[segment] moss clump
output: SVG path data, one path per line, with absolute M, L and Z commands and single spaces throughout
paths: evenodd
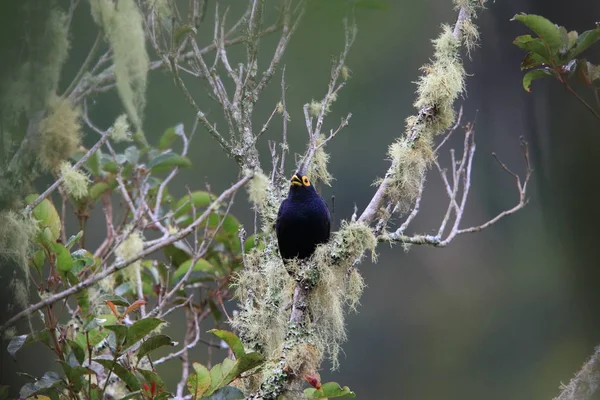
M 421 183 L 430 165 L 433 162 L 434 156 L 430 143 L 423 137 L 412 143 L 403 138 L 397 141 L 390 146 L 388 154 L 392 160 L 395 167 L 390 178 L 390 183 L 388 186 L 388 195 L 400 206 L 399 211 L 405 212 L 418 196 Z
M 332 363 L 332 368 L 337 369 L 339 364 L 337 359 L 341 344 L 346 340 L 345 321 L 345 309 L 348 304 L 354 309 L 358 303 L 362 289 L 357 291 L 356 282 L 352 280 L 353 288 L 348 287 L 350 281 L 346 278 L 350 268 L 355 262 L 363 257 L 366 251 L 370 251 L 373 259 L 376 257 L 374 251 L 377 244 L 377 240 L 368 226 L 360 223 L 349 223 L 344 221 L 340 230 L 334 233 L 328 244 L 319 246 L 313 257 L 319 273 L 319 280 L 309 295 L 309 308 L 311 312 L 310 328 L 314 331 L 313 340 L 318 349 L 329 357 Z
M 141 231 L 135 230 L 116 248 L 115 253 L 117 257 L 124 261 L 130 260 L 139 254 L 143 249 L 143 237 Z M 139 260 L 130 264 L 129 266 L 122 270 L 123 277 L 135 287 L 141 279 L 140 273 L 141 261 Z M 128 232 L 132 229 L 129 228 L 124 231 Z
M 132 135 L 129 124 L 127 120 L 127 115 L 123 114 L 116 119 L 111 129 L 110 135 L 112 139 L 116 142 L 128 142 L 132 141 Z
M 414 105 L 419 111 L 418 115 L 407 118 L 405 136 L 391 145 L 388 152 L 392 160 L 393 168 L 386 182 L 388 187 L 387 194 L 391 200 L 398 203 L 400 212 L 405 212 L 418 196 L 420 186 L 430 165 L 434 158 L 432 147 L 433 140 L 435 136 L 451 127 L 455 120 L 455 113 L 453 109 L 453 103 L 460 95 L 464 91 L 466 74 L 461 61 L 459 53 L 461 42 L 454 37 L 452 29 L 446 25 L 442 25 L 442 32 L 438 38 L 433 41 L 435 50 L 432 63 L 426 65 L 421 68 L 423 75 L 417 80 L 417 98 Z M 470 24 L 470 19 L 466 18 L 466 24 Z M 474 33 L 470 32 L 470 38 L 474 38 Z M 471 25 L 468 29 L 476 29 Z
M 331 187 L 331 181 L 333 180 L 333 176 L 329 172 L 327 168 L 330 156 L 325 151 L 323 147 L 319 147 L 315 152 L 311 161 L 311 163 L 308 169 L 308 174 L 314 184 L 318 182 L 322 182 L 327 185 Z M 325 136 L 321 135 L 317 141 L 317 147 L 325 140 Z
M 250 181 L 247 187 L 247 191 L 250 199 L 254 206 L 257 211 L 262 212 L 268 205 L 267 201 L 268 201 L 269 194 L 268 194 L 270 183 L 269 178 L 261 172 L 256 172 L 253 177 Z
M 80 112 L 78 108 L 73 107 L 71 102 L 54 96 L 50 101 L 46 117 L 41 120 L 39 124 L 39 140 L 37 144 L 37 149 L 39 157 L 39 162 L 43 169 L 47 171 L 55 171 L 60 165 L 64 161 L 73 153 L 77 150 L 81 143 L 81 129 Z
M 74 169 L 69 162 L 65 161 L 60 166 L 60 174 L 63 179 L 63 186 L 66 192 L 72 197 L 77 200 L 83 199 L 88 193 L 89 176 L 80 171 Z
M 38 229 L 35 221 L 21 214 L 11 210 L 0 211 L 0 267 L 4 267 L 12 265 L 18 266 L 24 273 L 28 281 L 29 278 L 29 270 L 28 261 L 33 249 L 33 241 Z
M 240 332 L 240 336 L 248 347 L 256 351 L 260 351 L 268 358 L 276 357 L 281 354 L 282 344 L 284 340 L 294 284 L 284 267 L 281 259 L 277 253 L 277 248 L 273 243 L 269 243 L 262 252 L 255 248 L 246 255 L 246 261 L 245 268 L 236 275 L 234 283 L 235 294 L 240 306 L 240 310 L 233 320 L 233 326 Z
M 347 281 L 346 300 L 349 306 L 353 311 L 357 311 L 357 307 L 359 303 L 363 292 L 366 285 L 363 278 L 360 274 L 357 269 L 353 267 L 350 271 Z
M 445 129 L 449 128 L 454 120 L 453 103 L 464 90 L 464 84 L 465 72 L 461 62 L 459 52 L 460 42 L 454 38 L 452 30 L 449 26 L 444 25 L 440 36 L 433 41 L 435 50 L 433 63 L 426 65 L 420 69 L 425 72 L 417 81 L 417 99 L 414 104 L 415 108 L 420 109 L 431 106 L 435 111 L 436 118 L 443 121 L 443 125 L 429 131 L 424 131 L 428 136 L 439 133 Z

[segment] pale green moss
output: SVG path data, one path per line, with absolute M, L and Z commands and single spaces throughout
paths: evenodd
M 277 248 L 270 243 L 261 251 L 254 249 L 246 255 L 246 263 L 244 269 L 237 274 L 234 281 L 235 295 L 240 305 L 240 310 L 233 320 L 233 326 L 240 332 L 240 336 L 251 349 L 260 351 L 267 357 L 277 357 L 281 352 L 290 310 L 285 305 L 290 304 L 294 286 L 294 282 L 287 273 L 280 258 L 277 253 Z
M 363 292 L 366 285 L 362 276 L 356 268 L 351 268 L 348 278 L 346 293 L 346 300 L 351 309 L 356 312 Z
M 115 252 L 116 256 L 122 260 L 126 261 L 131 259 L 138 255 L 143 249 L 143 245 L 144 243 L 142 234 L 139 230 L 135 230 L 116 248 Z M 140 275 L 141 261 L 139 260 L 132 263 L 121 271 L 125 279 L 135 287 L 138 283 L 140 279 Z M 128 228 L 124 231 L 129 232 L 131 228 Z
M 21 308 L 26 308 L 29 302 L 28 300 L 29 296 L 28 289 L 28 285 L 22 280 L 18 280 L 15 282 L 14 293 L 14 300 L 17 305 Z
M 112 139 L 116 142 L 128 142 L 132 141 L 132 135 L 129 124 L 127 120 L 127 114 L 123 114 L 117 117 L 111 129 L 110 135 Z
M 311 180 L 313 185 L 319 182 L 322 182 L 327 185 L 331 187 L 331 181 L 333 180 L 333 176 L 329 172 L 327 168 L 330 156 L 325 151 L 323 147 L 319 147 L 314 154 L 308 169 L 307 173 Z M 323 134 L 317 141 L 317 145 L 321 144 L 325 137 Z
M 267 207 L 268 193 L 269 188 L 270 184 L 269 178 L 261 172 L 256 172 L 253 177 L 248 184 L 247 189 L 250 201 L 253 203 L 255 208 L 260 212 Z
M 75 199 L 79 200 L 87 196 L 88 192 L 88 184 L 90 181 L 89 176 L 82 172 L 74 169 L 68 161 L 64 161 L 59 167 L 60 175 L 63 179 L 63 187 L 68 194 Z
M 0 267 L 13 264 L 18 266 L 23 272 L 27 281 L 29 280 L 29 270 L 28 261 L 33 249 L 32 242 L 38 231 L 36 223 L 34 220 L 14 211 L 6 210 L 0 212 Z
M 48 111 L 46 117 L 39 122 L 39 139 L 37 143 L 37 148 L 38 160 L 43 169 L 47 171 L 53 171 L 57 169 L 61 163 L 77 150 L 81 143 L 82 134 L 81 129 L 80 112 L 78 108 L 73 107 L 71 102 L 54 96 L 49 102 Z
M 112 0 L 90 0 L 93 18 L 101 26 L 104 31 L 113 51 L 117 90 L 125 108 L 137 130 L 141 132 L 142 128 L 143 112 L 145 105 L 145 96 L 149 58 L 145 45 L 145 35 L 143 25 L 143 17 L 134 0 L 119 0 L 117 4 Z
M 343 80 L 346 81 L 351 77 L 351 70 L 345 65 L 344 65 L 341 70 L 340 72 Z
M 308 109 L 309 113 L 310 116 L 314 117 L 318 117 L 321 111 L 322 107 L 322 103 L 318 101 L 312 100 L 309 105 Z
M 430 143 L 427 142 L 425 137 L 422 137 L 410 145 L 406 139 L 401 139 L 390 146 L 388 153 L 395 167 L 388 187 L 388 194 L 400 207 L 401 212 L 406 211 L 412 204 L 418 195 L 421 183 L 429 166 L 433 160 L 433 154 Z
M 346 280 L 347 274 L 353 263 L 362 258 L 366 251 L 370 251 L 374 260 L 377 241 L 369 226 L 359 223 L 350 223 L 343 221 L 340 230 L 333 234 L 328 244 L 318 246 L 313 257 L 319 274 L 318 282 L 309 295 L 309 308 L 311 312 L 311 323 L 310 327 L 314 332 L 311 338 L 315 344 L 331 361 L 333 370 L 339 367 L 338 356 L 342 343 L 346 340 L 345 321 L 345 307 L 348 303 L 354 308 L 358 303 L 361 291 L 356 291 L 356 286 L 349 292 Z

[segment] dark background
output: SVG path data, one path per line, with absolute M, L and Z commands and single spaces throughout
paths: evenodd
M 368 285 L 358 314 L 348 315 L 348 336 L 339 370 L 330 373 L 324 364 L 323 381 L 334 380 L 351 387 L 361 399 L 549 399 L 557 395 L 560 382 L 566 383 L 600 341 L 598 232 L 600 194 L 596 187 L 600 177 L 596 161 L 600 153 L 600 123 L 555 81 L 534 81 L 531 94 L 522 90 L 519 63 L 525 54 L 511 43 L 515 36 L 529 32 L 519 23 L 508 21 L 518 12 L 541 14 L 570 30 L 590 30 L 600 18 L 600 4 L 583 0 L 566 1 L 491 1 L 477 22 L 481 29 L 481 45 L 464 64 L 469 75 L 463 106 L 465 120 L 475 120 L 478 148 L 465 224 L 480 224 L 518 201 L 515 183 L 493 162 L 492 151 L 517 172 L 525 171 L 518 138 L 523 135 L 530 144 L 535 169 L 527 208 L 480 233 L 459 237 L 447 248 L 412 247 L 408 253 L 399 246 L 379 246 L 379 263 L 364 262 L 360 267 Z M 346 64 L 354 71 L 327 119 L 326 130 L 337 125 L 339 118 L 352 111 L 351 125 L 327 147 L 332 156 L 329 168 L 336 180 L 322 191 L 325 197 L 336 195 L 336 219 L 349 218 L 355 203 L 361 211 L 375 191 L 371 184 L 389 165 L 384 156 L 390 143 L 404 131 L 404 119 L 411 114 L 418 69 L 432 57 L 431 40 L 439 34 L 441 23 L 454 23 L 456 14 L 449 0 L 390 1 L 388 10 L 360 10 L 356 13 L 359 34 Z M 329 59 L 343 48 L 344 1 L 314 1 L 282 61 L 287 65 L 288 105 L 292 120 L 290 130 L 292 151 L 303 152 L 306 135 L 301 107 L 305 102 L 323 97 L 329 75 Z M 192 142 L 193 168 L 182 173 L 170 189 L 177 196 L 210 183 L 217 192 L 235 180 L 238 168 L 203 130 Z M 195 115 L 166 72 L 154 72 L 149 75 L 145 128 L 148 139 L 154 141 L 166 128 L 182 121 L 189 128 Z M 0 382 L 18 388 L 26 381 L 13 374 L 17 370 L 39 375 L 55 365 L 49 352 L 33 347 L 20 352 L 17 362 L 9 358 L 3 341 Z M 86 1 L 82 2 L 74 18 L 70 58 L 64 69 L 63 88 L 82 63 L 96 34 Z M 422 210 L 411 229 L 419 234 L 437 230 L 447 203 L 436 172 L 430 173 Z M 0 52 L 7 50 L 6 62 L 14 61 L 14 49 L 22 38 L 17 33 L 29 22 L 18 18 L 13 2 L 0 3 Z M 97 96 L 91 111 L 96 124 L 107 129 L 122 110 L 115 93 Z M 262 126 L 279 97 L 279 72 L 255 112 L 255 127 Z M 190 81 L 193 95 L 213 120 L 220 122 L 219 110 L 207 98 L 202 85 Z M 100 215 L 93 216 L 88 244 L 99 244 L 105 229 Z M 244 196 L 238 196 L 234 212 L 249 227 L 252 219 Z M 261 142 L 263 167 L 269 164 L 266 139 L 280 139 L 279 125 L 274 125 Z M 173 391 L 180 372 L 176 361 L 161 371 Z M 262 42 L 262 67 L 277 38 L 273 36 Z M 173 320 L 168 332 L 179 341 L 184 330 L 180 320 Z M 600 48 L 598 44 L 585 54 L 591 61 L 600 62 Z M 198 362 L 206 358 L 206 348 L 199 346 L 192 355 Z M 1 283 L 6 284 L 13 271 L 0 267 Z M 242 11 L 239 4 L 233 7 L 229 22 Z M 6 305 L 11 293 L 0 291 L 0 301 Z M 207 43 L 212 36 L 212 26 L 203 27 Z M 231 49 L 231 57 L 243 56 L 243 48 Z M 89 133 L 84 142 L 90 146 L 96 139 Z M 49 183 L 41 179 L 40 190 Z

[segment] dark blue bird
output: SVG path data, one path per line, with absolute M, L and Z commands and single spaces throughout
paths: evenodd
M 327 205 L 312 186 L 308 177 L 297 171 L 292 177 L 288 197 L 281 203 L 276 222 L 276 233 L 278 241 L 280 254 L 284 260 L 296 258 L 301 259 L 309 258 L 313 253 L 317 245 L 328 241 L 330 236 L 330 224 L 331 218 Z

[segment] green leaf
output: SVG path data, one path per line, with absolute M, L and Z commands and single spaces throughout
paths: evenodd
M 73 246 L 75 243 L 79 242 L 79 241 L 83 235 L 83 231 L 79 231 L 76 235 L 73 235 L 70 237 L 65 245 L 66 248 L 70 250 Z
M 166 150 L 172 146 L 178 135 L 176 134 L 180 128 L 183 132 L 183 124 L 178 124 L 177 126 L 168 128 L 163 134 L 160 139 L 157 148 L 162 151 Z
M 188 260 L 182 263 L 177 269 L 173 275 L 172 279 L 174 283 L 180 279 L 180 278 L 184 276 L 189 269 L 191 265 L 192 260 L 188 258 Z M 193 271 L 196 272 L 200 271 L 209 273 L 215 270 L 214 269 L 213 265 L 206 260 L 201 258 L 194 264 Z
M 575 46 L 569 51 L 568 56 L 570 59 L 575 57 L 587 49 L 595 43 L 600 40 L 600 27 L 596 28 L 597 29 L 589 30 L 584 32 L 577 38 Z
M 188 33 L 196 33 L 196 32 L 195 28 L 191 26 L 186 24 L 176 29 L 174 35 L 174 42 L 176 47 L 179 47 Z
M 119 400 L 120 400 L 139 399 L 141 394 L 141 390 L 137 390 L 130 393 L 125 396 L 120 398 Z
M 154 382 L 156 383 L 157 389 L 164 390 L 166 390 L 166 386 L 163 381 L 161 377 L 156 373 L 150 370 L 141 369 L 137 369 L 137 372 L 140 373 L 146 382 L 146 383 L 150 385 Z
M 109 370 L 113 371 L 115 375 L 122 379 L 125 384 L 127 385 L 130 390 L 135 391 L 140 390 L 141 386 L 139 381 L 136 376 L 121 365 L 111 359 L 104 359 L 98 358 L 94 360 Z
M 0 400 L 7 400 L 9 397 L 9 392 L 10 386 L 6 385 L 0 385 Z
M 151 332 L 157 327 L 165 321 L 163 321 L 157 318 L 145 318 L 135 322 L 128 330 L 127 334 L 127 338 L 125 344 L 125 348 L 127 348 L 142 340 L 145 336 Z
M 91 202 L 94 203 L 102 196 L 111 189 L 110 185 L 108 183 L 104 182 L 97 182 L 90 187 L 88 191 L 88 195 L 90 199 Z
M 510 21 L 516 20 L 521 22 L 528 27 L 540 37 L 548 46 L 552 53 L 555 53 L 561 46 L 562 42 L 559 28 L 549 20 L 542 16 L 531 14 L 517 14 Z
M 347 386 L 341 387 L 338 383 L 334 382 L 330 382 L 323 384 L 320 390 L 313 388 L 304 389 L 304 393 L 307 399 L 317 399 L 340 398 L 352 398 L 356 397 L 356 394 L 350 390 Z
M 20 395 L 22 398 L 26 398 L 34 396 L 56 386 L 61 383 L 61 378 L 56 372 L 50 371 L 44 374 L 41 379 L 40 379 L 35 382 L 31 382 L 24 385 L 20 390 Z
M 237 362 L 228 358 L 225 358 L 222 363 L 216 365 L 210 370 L 211 382 L 211 386 L 209 390 L 204 395 L 210 395 L 217 389 L 223 386 L 227 385 L 233 380 L 234 376 L 231 376 L 234 371 Z
M 56 255 L 56 266 L 59 271 L 66 272 L 70 271 L 73 265 L 73 260 L 70 253 L 66 248 L 66 247 L 59 243 L 55 243 L 53 246 L 53 250 Z
M 534 38 L 530 35 L 522 35 L 514 39 L 513 44 L 522 49 L 530 52 L 537 55 L 537 59 L 541 62 L 551 64 L 550 58 L 550 54 L 548 48 L 541 38 Z
M 107 161 L 103 166 L 103 170 L 110 173 L 116 174 L 118 173 L 118 169 L 117 164 L 115 161 Z
M 180 167 L 189 168 L 191 165 L 191 161 L 186 157 L 181 156 L 172 152 L 168 152 L 160 155 L 154 158 L 148 163 L 148 167 L 151 171 L 153 173 L 163 172 L 171 168 L 176 167 Z
M 177 202 L 173 208 L 174 214 L 174 218 L 178 218 L 185 214 L 192 211 L 192 203 L 195 208 L 203 208 L 208 206 L 215 197 L 208 192 L 204 191 L 195 191 L 190 194 L 183 197 Z
M 192 396 L 192 398 L 201 398 L 206 392 L 211 385 L 211 376 L 209 370 L 203 365 L 194 361 L 193 368 L 195 372 L 188 377 L 187 382 L 187 386 L 188 390 Z
M 31 335 L 21 335 L 19 336 L 14 336 L 10 341 L 7 348 L 8 353 L 14 358 L 16 354 L 26 342 L 28 338 Z
M 138 362 L 146 355 L 152 351 L 164 346 L 173 346 L 174 344 L 169 336 L 164 335 L 160 334 L 152 337 L 142 343 L 137 352 Z
M 46 258 L 46 254 L 44 250 L 37 250 L 30 259 L 29 261 L 31 266 L 37 269 L 40 273 L 43 269 L 45 262 Z
M 59 215 L 56 209 L 50 200 L 45 199 L 32 210 L 32 216 L 37 221 L 38 227 L 42 232 L 47 226 L 51 235 L 49 240 L 55 241 L 59 238 L 61 229 L 61 223 Z M 37 194 L 28 195 L 25 200 L 29 204 L 36 200 L 38 196 Z
M 169 263 L 175 267 L 179 266 L 184 262 L 190 258 L 189 254 L 174 245 L 168 245 L 163 248 L 163 250 L 165 257 L 169 262 Z
M 245 398 L 243 392 L 239 389 L 235 387 L 231 386 L 225 386 L 218 389 L 212 394 L 210 396 L 203 398 L 206 400 L 242 400 Z
M 139 161 L 140 153 L 137 147 L 133 146 L 129 146 L 124 152 L 124 155 L 128 162 L 132 165 L 137 165 L 138 161 Z
M 237 237 L 240 224 L 238 220 L 234 216 L 230 214 L 226 215 L 223 221 L 223 216 L 216 214 L 210 214 L 209 219 L 208 228 L 216 229 L 222 220 L 221 231 L 232 237 Z
M 66 376 L 70 382 L 70 386 L 73 391 L 78 392 L 82 389 L 82 377 L 85 375 L 90 375 L 96 373 L 90 369 L 86 367 L 76 366 L 73 367 L 66 362 L 60 361 L 61 366 L 62 366 Z
M 94 175 L 97 176 L 101 174 L 101 163 L 102 153 L 100 149 L 99 149 L 91 155 L 86 162 L 87 169 Z
M 128 329 L 127 326 L 118 324 L 113 324 L 115 325 L 105 325 L 104 327 L 109 330 L 113 332 L 114 332 L 116 338 L 117 348 L 120 349 L 123 344 L 125 339 L 126 339 L 128 333 Z
M 67 340 L 67 342 L 73 353 L 80 365 L 83 364 L 86 358 L 86 354 L 84 350 L 79 344 L 72 340 Z
M 523 78 L 523 88 L 528 92 L 530 92 L 530 86 L 533 80 L 545 77 L 552 76 L 553 76 L 553 72 L 543 69 L 536 69 L 538 70 L 533 70 L 526 73 Z
M 213 334 L 221 339 L 227 343 L 227 344 L 233 352 L 236 358 L 240 358 L 247 354 L 241 341 L 234 333 L 224 330 L 213 329 L 208 331 L 208 332 Z
M 253 352 L 251 353 L 245 354 L 235 361 L 228 358 L 225 358 L 222 363 L 214 366 L 210 371 L 211 381 L 212 381 L 210 389 L 204 395 L 209 395 L 219 388 L 229 384 L 243 373 L 260 365 L 264 362 L 264 358 L 259 352 Z
M 213 300 L 209 298 L 208 303 L 210 309 L 210 313 L 212 314 L 215 321 L 217 322 L 221 320 L 223 316 L 222 312 Z

